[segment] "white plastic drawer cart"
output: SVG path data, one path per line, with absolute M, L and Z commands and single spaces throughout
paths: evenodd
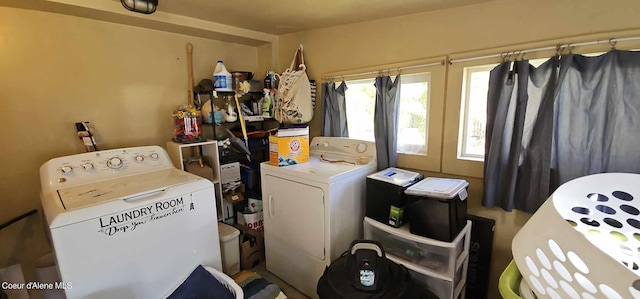
M 416 235 L 410 233 L 408 224 L 398 228 L 394 228 L 367 217 L 364 218 L 364 233 L 365 239 L 378 240 L 383 246 L 388 258 L 397 263 L 402 264 L 408 269 L 414 281 L 426 286 L 440 298 L 449 299 L 464 298 L 469 252 L 471 225 L 471 221 L 467 221 L 466 225 L 452 242 L 444 242 Z

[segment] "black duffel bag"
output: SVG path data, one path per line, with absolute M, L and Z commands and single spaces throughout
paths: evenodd
M 413 283 L 407 269 L 386 258 L 382 245 L 378 241 L 364 240 L 356 240 L 351 243 L 349 250 L 345 252 L 328 267 L 318 282 L 317 291 L 320 299 L 433 299 L 438 298 L 426 289 Z

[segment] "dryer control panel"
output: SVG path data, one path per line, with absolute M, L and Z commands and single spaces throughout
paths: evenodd
M 338 137 L 314 137 L 309 146 L 311 155 L 318 155 L 322 154 L 331 155 L 336 155 L 350 157 L 363 157 L 372 160 L 376 160 L 376 150 L 374 142 Z
M 84 184 L 101 180 L 170 168 L 175 168 L 165 150 L 158 146 L 144 146 L 142 147 L 136 147 L 99 151 L 55 158 L 43 164 L 40 169 L 41 185 L 43 192 L 47 191 L 56 190 L 62 187 Z

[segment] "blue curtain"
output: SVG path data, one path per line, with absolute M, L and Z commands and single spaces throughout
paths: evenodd
M 531 212 L 535 211 L 548 197 L 550 178 L 551 136 L 553 120 L 553 106 L 554 88 L 557 76 L 558 57 L 554 57 L 536 69 L 530 65 L 528 60 L 502 63 L 491 71 L 487 101 L 487 122 L 485 150 L 483 204 L 487 207 L 499 206 L 508 211 L 515 209 Z
M 336 88 L 334 82 L 322 84 L 323 109 L 322 130 L 322 136 L 339 137 L 348 137 L 348 130 L 346 114 L 346 110 L 345 93 L 347 89 L 347 85 L 343 82 Z
M 515 62 L 514 68 L 508 61 L 491 70 L 487 106 L 487 125 L 485 151 L 483 205 L 487 207 L 499 206 L 508 211 L 514 208 L 528 212 L 535 212 L 556 188 L 567 181 L 586 175 L 605 172 L 621 172 L 640 173 L 640 86 L 640 52 L 614 50 L 598 57 L 588 57 L 581 55 L 570 55 L 552 58 L 536 69 L 526 61 Z
M 378 171 L 391 167 L 397 166 L 397 139 L 398 117 L 400 98 L 400 86 L 401 78 L 399 74 L 394 80 L 389 76 L 383 76 L 375 78 L 376 96 L 376 100 L 374 116 L 374 132 L 377 156 Z
M 640 173 L 640 52 L 614 50 L 598 57 L 588 57 L 580 55 L 568 55 L 561 58 L 560 65 L 560 76 L 555 108 L 555 124 L 553 153 L 554 185 L 557 186 L 578 177 L 591 174 L 607 172 L 619 172 Z

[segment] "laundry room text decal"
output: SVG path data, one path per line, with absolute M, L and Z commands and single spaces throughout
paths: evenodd
M 156 202 L 139 208 L 116 214 L 105 216 L 98 219 L 100 227 L 98 231 L 99 233 L 103 233 L 108 236 L 112 236 L 120 233 L 124 233 L 136 230 L 140 226 L 175 215 L 184 211 L 186 206 L 183 197 L 182 197 Z

